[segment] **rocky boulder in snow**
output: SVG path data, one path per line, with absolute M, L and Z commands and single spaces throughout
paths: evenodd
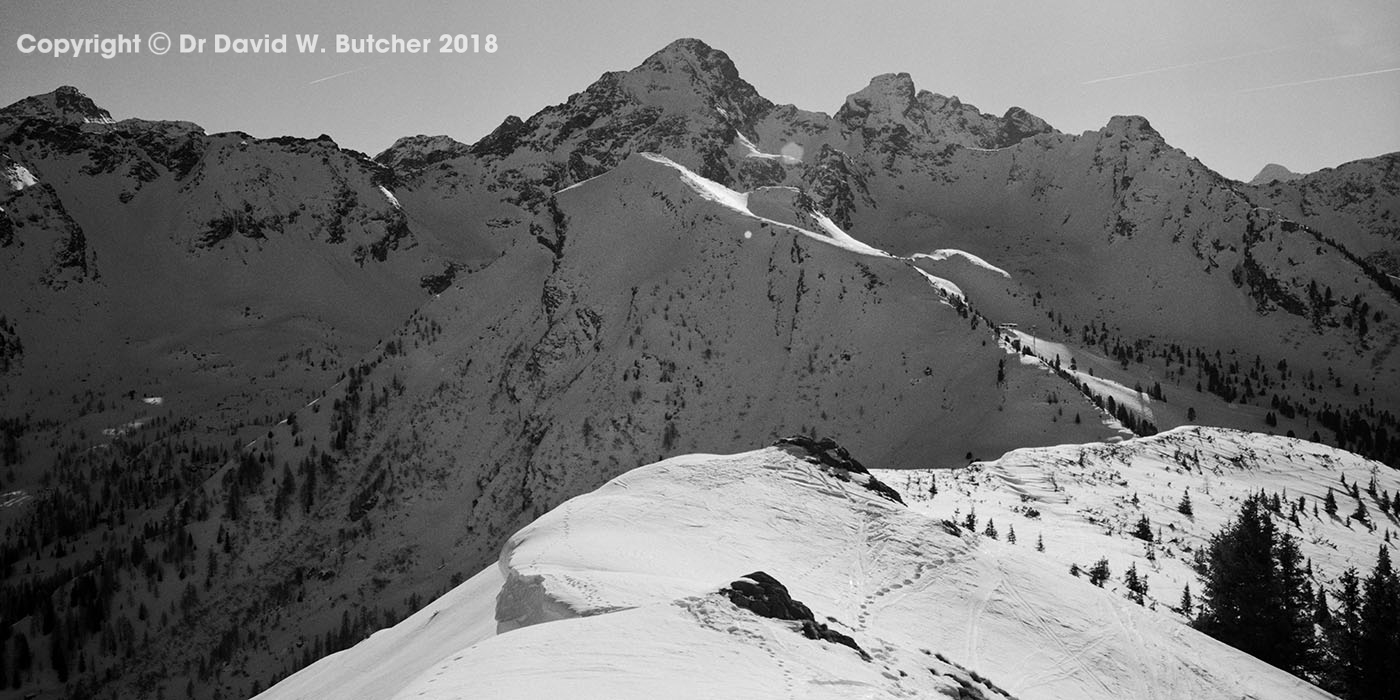
M 897 491 L 877 479 L 843 447 L 837 444 L 832 438 L 826 437 L 818 439 L 809 436 L 799 435 L 780 439 L 776 444 L 778 447 L 793 446 L 805 451 L 804 457 L 808 462 L 825 467 L 824 471 L 843 481 L 853 481 L 876 493 L 886 499 L 903 505 L 904 501 Z
M 800 625 L 802 634 L 809 639 L 826 641 L 847 646 L 857 651 L 868 662 L 871 657 L 849 636 L 832 630 L 824 623 L 818 622 L 810 609 L 804 604 L 791 598 L 787 587 L 765 572 L 757 571 L 732 582 L 728 587 L 720 590 L 737 606 L 751 611 L 763 617 L 774 619 L 797 621 Z

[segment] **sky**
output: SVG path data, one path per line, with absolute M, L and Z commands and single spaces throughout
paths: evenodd
M 187 119 L 213 132 L 239 130 L 258 137 L 331 135 L 340 145 L 375 154 L 406 134 L 444 134 L 471 144 L 511 115 L 526 117 L 583 89 L 606 71 L 630 69 L 676 38 L 695 37 L 730 55 L 744 78 L 772 101 L 830 113 L 880 73 L 909 72 L 917 86 L 998 114 L 1019 105 L 1069 134 L 1099 129 L 1115 114 L 1144 115 L 1168 141 L 1226 176 L 1248 180 L 1270 161 L 1302 173 L 1400 150 L 1400 4 L 1392 0 L 1265 1 L 1013 0 L 884 2 L 724 0 L 677 2 L 658 0 L 488 0 L 385 3 L 379 0 L 276 0 L 67 2 L 6 0 L 0 7 L 0 105 L 73 84 L 118 118 Z M 20 51 L 41 39 L 80 38 L 142 35 L 141 54 L 65 57 Z M 336 52 L 335 35 L 427 38 L 431 53 L 375 55 Z M 288 36 L 288 54 L 215 53 L 216 35 L 251 38 Z M 442 34 L 496 38 L 496 52 L 439 53 Z M 148 41 L 158 31 L 176 39 L 171 52 L 153 56 Z M 324 52 L 298 53 L 296 34 L 317 34 Z M 203 53 L 179 51 L 181 34 L 206 40 Z

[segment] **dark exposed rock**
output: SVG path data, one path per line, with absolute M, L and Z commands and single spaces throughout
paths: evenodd
M 786 587 L 771 576 L 760 570 L 732 582 L 728 587 L 720 590 L 737 606 L 771 619 L 795 621 L 799 623 L 801 633 L 809 639 L 826 641 L 847 646 L 855 650 L 868 662 L 871 657 L 849 636 L 832 630 L 824 623 L 818 622 L 812 612 L 805 604 L 792 599 Z
M 819 439 L 803 435 L 798 435 L 779 439 L 776 444 L 780 446 L 793 446 L 806 452 L 804 456 L 810 462 L 827 468 L 828 473 L 843 481 L 853 481 L 891 501 L 904 505 L 902 498 L 896 490 L 875 478 L 860 462 L 851 456 L 847 450 L 828 437 Z
M 994 147 L 1004 147 L 1013 145 L 1027 138 L 1045 133 L 1054 133 L 1054 129 L 1042 119 L 1019 107 L 1012 106 L 1002 118 L 1001 124 Z
M 448 263 L 442 273 L 436 274 L 425 275 L 420 278 L 420 286 L 430 294 L 438 294 L 450 287 L 455 280 L 458 273 L 462 268 L 454 263 Z
M 518 116 L 510 115 L 494 130 L 488 135 L 470 147 L 470 152 L 479 155 L 491 155 L 502 156 L 507 155 L 515 150 L 517 146 L 517 135 L 525 130 L 525 123 Z
M 820 209 L 842 228 L 850 228 L 857 205 L 873 206 L 865 180 L 858 167 L 847 154 L 824 143 L 812 163 L 804 172 L 802 177 L 804 185 Z

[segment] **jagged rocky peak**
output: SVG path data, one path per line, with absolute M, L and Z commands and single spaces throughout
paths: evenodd
M 1305 176 L 1292 171 L 1286 167 L 1280 164 L 1270 163 L 1265 166 L 1257 175 L 1247 183 L 1251 185 L 1258 185 L 1269 184 L 1275 182 L 1287 182 L 1300 179 Z
M 737 69 L 726 53 L 713 48 L 700 40 L 692 38 L 682 38 L 672 42 L 647 58 L 637 69 L 667 72 L 678 70 L 693 75 L 714 75 L 730 80 L 739 80 L 739 75 Z
M 773 107 L 772 103 L 758 94 L 757 90 L 740 76 L 738 69 L 726 53 L 713 48 L 698 39 L 684 38 L 672 42 L 649 57 L 635 69 L 624 74 L 623 82 L 635 96 L 649 103 L 648 96 L 663 99 L 676 96 L 699 98 L 704 107 L 724 109 L 729 120 L 750 123 Z
M 1045 121 L 1018 107 L 1013 107 L 1001 118 L 984 113 L 974 106 L 964 103 L 955 96 L 947 96 L 916 88 L 908 72 L 877 75 L 867 87 L 849 97 L 834 118 L 847 129 L 864 133 L 868 139 L 892 140 L 893 145 L 903 148 L 904 140 L 889 132 L 903 130 L 913 137 L 940 144 L 950 143 L 977 148 L 998 148 L 1013 145 L 1028 137 L 1055 131 Z
M 116 122 L 107 110 L 100 107 L 74 86 L 62 86 L 51 92 L 26 98 L 15 103 L 0 111 L 5 117 L 16 118 L 40 118 L 72 124 L 112 124 Z
M 1020 107 L 1012 105 L 1002 117 L 1003 133 L 1003 140 L 1010 140 L 1011 144 L 1029 137 L 1045 133 L 1054 133 L 1056 130 L 1044 120 Z
M 1112 117 L 1100 133 L 1107 137 L 1114 138 L 1125 138 L 1129 140 L 1149 140 L 1162 142 L 1164 140 L 1160 133 L 1156 131 L 1145 117 L 1137 115 L 1117 115 Z
M 915 86 L 909 73 L 889 73 L 875 76 L 865 88 L 847 97 L 845 102 L 835 115 L 836 120 L 849 128 L 857 128 L 872 118 L 883 115 L 894 115 L 908 119 L 917 106 Z
M 376 162 L 392 167 L 409 169 L 420 168 L 445 160 L 466 154 L 469 150 L 469 146 L 444 135 L 418 135 L 399 138 L 388 148 L 374 157 Z

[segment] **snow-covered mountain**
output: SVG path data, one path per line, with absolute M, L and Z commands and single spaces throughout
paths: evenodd
M 495 697 L 536 698 L 562 693 L 573 697 L 1032 698 L 1332 697 L 1308 684 L 1067 572 L 1064 553 L 1083 539 L 1068 530 L 1051 529 L 1043 553 L 1033 547 L 1035 528 L 1069 526 L 1068 516 L 1038 496 L 1029 503 L 1046 508 L 1039 522 L 1007 512 L 1002 527 L 1023 524 L 1023 538 L 1015 545 L 967 530 L 919 505 L 908 507 L 869 487 L 870 476 L 841 468 L 831 450 L 781 443 L 775 447 L 727 456 L 683 455 L 628 472 L 595 491 L 570 500 L 508 538 L 498 561 L 400 624 L 302 671 L 257 697 L 263 700 Z M 809 609 L 816 622 L 851 639 L 858 649 L 804 634 L 804 625 L 776 605 L 755 606 L 745 597 L 763 571 Z M 1354 472 L 1356 458 L 1276 440 L 1252 455 L 1252 468 L 1283 474 L 1293 471 L 1282 450 L 1318 456 Z M 1246 441 L 1229 432 L 1198 431 L 1121 445 L 1120 452 L 1162 454 L 1164 442 L 1178 447 Z M 1133 462 L 1120 465 L 1117 477 L 1149 493 L 1144 508 L 1156 512 L 1157 466 Z M 1057 447 L 987 465 L 1018 463 L 1058 474 Z M 1076 501 L 1080 477 L 1066 475 L 1065 491 L 1044 492 Z M 1201 460 L 1202 483 L 1214 478 L 1214 454 Z M 1213 499 L 1201 498 L 1202 518 L 1216 518 Z M 916 480 L 929 473 L 887 472 L 879 476 Z M 1019 473 L 1007 473 L 1007 483 L 1037 484 Z
M 471 145 L 447 136 L 407 136 L 373 158 L 318 140 L 207 133 L 189 122 L 117 120 L 70 87 L 0 109 L 0 446 L 6 470 L 0 522 L 11 528 L 1 559 L 14 565 L 7 613 L 36 645 L 53 643 L 36 606 L 57 600 L 57 615 L 101 617 L 102 631 L 61 639 L 108 695 L 243 695 L 396 620 L 497 557 L 503 540 L 538 516 L 638 465 L 681 453 L 739 451 L 795 431 L 835 435 L 874 466 L 955 468 L 1018 448 L 1094 443 L 1196 422 L 1307 437 L 1395 461 L 1400 410 L 1400 306 L 1391 277 L 1394 155 L 1356 162 L 1294 182 L 1252 187 L 1224 179 L 1169 144 L 1142 117 L 1115 117 L 1101 130 L 1066 135 L 1019 107 L 998 116 L 914 86 L 907 74 L 878 75 L 830 114 L 770 103 L 720 50 L 683 39 L 528 118 L 512 117 Z M 25 688 L 58 688 L 58 670 L 41 665 L 22 674 Z M 114 596 L 92 604 L 73 592 L 98 573 Z M 794 581 L 777 576 L 800 599 L 823 611 Z

